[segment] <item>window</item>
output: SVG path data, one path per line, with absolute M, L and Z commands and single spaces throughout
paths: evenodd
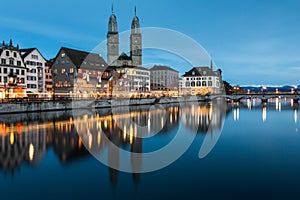
M 10 65 L 14 65 L 14 60 L 12 59 L 10 59 L 9 62 Z
M 54 69 L 53 73 L 56 74 L 57 74 L 57 69 Z
M 195 82 L 193 80 L 191 83 L 192 88 L 193 87 L 195 87 Z
M 6 59 L 1 59 L 1 64 L 5 64 L 4 65 L 6 64 Z
M 186 82 L 186 87 L 190 87 L 190 82 Z
M 70 68 L 70 72 L 69 70 L 70 74 L 74 73 L 74 68 Z
M 2 68 L 0 68 L 0 73 L 2 73 Z
M 10 74 L 13 74 L 13 69 L 10 69 Z
M 186 80 L 189 80 L 189 78 L 186 78 Z
M 3 71 L 4 74 L 7 74 L 7 68 L 4 68 Z
M 17 61 L 17 66 L 21 66 L 21 61 Z
M 0 82 L 2 82 L 2 77 L 0 75 Z
M 36 59 L 37 60 L 38 59 L 38 55 L 36 55 L 32 54 L 31 57 L 32 59 Z
M 19 75 L 19 69 L 16 69 L 16 74 Z
M 9 56 L 10 55 L 8 50 L 7 52 L 6 50 L 6 56 Z
M 25 75 L 25 70 L 21 70 L 21 75 Z
M 65 53 L 62 53 L 61 56 L 63 59 L 65 57 Z
M 203 81 L 202 84 L 202 86 L 206 86 L 206 81 Z
M 212 86 L 212 81 L 208 81 L 208 86 Z
M 13 57 L 17 58 L 15 57 L 17 57 L 17 53 L 15 51 L 13 54 Z
M 61 74 L 64 74 L 66 71 L 66 69 L 64 68 L 61 69 Z
M 7 83 L 7 77 L 4 77 L 4 83 Z
M 198 82 L 196 83 L 199 88 L 201 86 L 201 82 L 200 81 L 196 81 Z

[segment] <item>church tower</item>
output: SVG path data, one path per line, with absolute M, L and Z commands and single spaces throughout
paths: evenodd
M 107 40 L 107 63 L 110 65 L 118 58 L 119 54 L 119 37 L 118 32 L 117 21 L 116 17 L 114 13 L 113 6 L 112 7 L 112 13 L 109 19 L 108 27 Z
M 142 37 L 140 31 L 140 24 L 139 19 L 136 15 L 136 7 L 135 7 L 133 20 L 132 21 L 131 27 L 130 46 L 130 55 L 132 59 L 132 62 L 133 66 L 141 66 L 142 64 Z

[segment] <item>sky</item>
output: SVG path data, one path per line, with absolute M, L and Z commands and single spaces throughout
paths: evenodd
M 12 39 L 14 44 L 19 44 L 21 48 L 37 47 L 47 59 L 55 57 L 60 48 L 64 46 L 86 51 L 90 51 L 106 39 L 108 20 L 111 13 L 111 5 L 114 4 L 114 12 L 117 16 L 119 32 L 129 30 L 134 13 L 134 7 L 137 6 L 137 13 L 142 27 L 157 27 L 175 31 L 184 35 L 202 46 L 213 58 L 216 67 L 223 71 L 223 79 L 234 85 L 295 85 L 300 83 L 300 1 L 296 0 L 179 0 L 153 0 L 149 1 L 141 0 L 53 0 L 49 1 L 31 0 L 14 2 L 13 9 L 9 1 L 0 0 L 2 7 L 0 15 L 0 41 Z M 182 74 L 191 68 L 191 63 L 187 63 L 177 56 L 177 60 L 168 53 L 155 53 L 145 50 L 143 62 L 148 66 L 152 63 L 158 63 L 172 66 Z M 192 45 L 188 52 L 193 53 Z M 152 59 L 147 60 L 151 55 Z

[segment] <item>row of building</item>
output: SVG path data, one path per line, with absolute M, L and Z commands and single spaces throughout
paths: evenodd
M 134 93 L 140 94 L 148 94 L 150 92 L 166 95 L 204 94 L 218 91 L 222 85 L 221 70 L 213 71 L 213 66 L 194 67 L 179 77 L 179 72 L 167 66 L 155 65 L 150 69 L 142 67 L 142 35 L 140 31 L 140 22 L 135 10 L 133 19 L 131 24 L 130 45 L 130 56 L 124 52 L 119 55 L 119 35 L 118 31 L 117 18 L 112 8 L 112 15 L 109 17 L 107 39 L 107 62 L 98 54 L 62 47 L 54 58 L 50 60 L 45 59 L 41 52 L 36 48 L 20 49 L 18 45 L 14 46 L 11 40 L 7 45 L 4 41 L 0 47 L 0 55 L 1 59 L 0 68 L 0 98 L 19 98 L 31 96 L 36 97 L 41 97 L 62 96 L 69 95 L 81 97 L 112 96 L 126 95 Z

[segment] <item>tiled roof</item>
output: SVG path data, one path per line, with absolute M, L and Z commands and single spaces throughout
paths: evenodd
M 179 72 L 175 70 L 170 67 L 161 65 L 155 65 L 150 69 L 151 71 L 156 70 L 167 70 L 176 72 Z
M 23 59 L 28 56 L 31 52 L 35 50 L 37 48 L 29 48 L 25 49 L 20 49 L 21 56 Z
M 130 56 L 129 56 L 125 53 L 123 52 L 118 58 L 118 60 L 132 60 Z
M 198 76 L 217 76 L 217 74 L 210 69 L 211 68 L 204 66 L 206 67 L 195 67 L 193 68 L 189 71 L 184 74 L 183 77 Z
M 91 53 L 83 51 L 62 47 L 60 52 L 63 50 L 71 60 L 75 66 L 79 68 L 79 67 L 93 69 L 99 69 L 99 67 L 103 68 L 107 68 L 107 64 L 103 58 L 99 55 L 94 53 Z M 98 66 L 94 65 L 96 64 L 100 65 Z

